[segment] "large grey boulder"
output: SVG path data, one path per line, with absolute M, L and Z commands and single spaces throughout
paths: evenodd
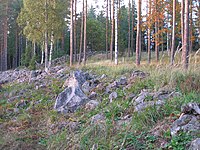
M 173 122 L 171 129 L 171 134 L 172 136 L 176 136 L 179 132 L 183 132 L 190 133 L 194 135 L 198 134 L 196 133 L 200 131 L 200 116 L 189 115 L 187 114 L 180 117 L 180 118 Z
M 83 93 L 79 86 L 71 86 L 67 88 L 64 91 L 59 94 L 56 100 L 56 102 L 54 106 L 54 109 L 62 113 L 74 112 L 83 105 L 87 102 L 89 101 L 88 97 Z
M 82 84 L 87 80 L 89 75 L 81 71 L 75 71 L 70 78 L 66 81 L 64 87 L 65 85 L 66 89 L 58 95 L 58 96 L 55 103 L 54 108 L 56 110 L 59 112 L 63 113 L 74 112 L 79 108 L 84 105 L 89 101 L 89 99 L 83 92 L 81 88 Z
M 178 134 L 178 132 L 183 131 L 181 132 L 191 133 L 192 135 L 196 135 L 200 134 L 200 116 L 199 114 L 200 104 L 194 103 L 189 103 L 182 106 L 181 109 L 183 115 L 180 116 L 180 118 L 174 121 L 171 128 L 171 135 L 174 136 Z
M 195 139 L 195 140 L 191 142 L 189 149 L 190 150 L 200 150 L 200 138 L 199 138 Z

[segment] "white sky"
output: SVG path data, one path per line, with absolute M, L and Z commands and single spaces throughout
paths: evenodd
M 88 6 L 89 8 L 92 4 L 94 8 L 95 7 L 98 12 L 97 5 L 100 9 L 101 11 L 102 9 L 103 4 L 105 6 L 106 6 L 106 2 L 103 1 L 105 0 L 88 0 Z M 78 11 L 81 11 L 82 9 L 82 0 L 78 0 Z M 124 5 L 124 3 L 127 7 L 128 5 L 129 0 L 123 0 L 123 2 L 121 2 L 121 5 Z M 143 0 L 142 5 L 143 5 L 142 7 L 143 9 L 145 5 L 144 4 L 146 0 Z M 135 0 L 135 5 L 137 5 L 137 0 Z

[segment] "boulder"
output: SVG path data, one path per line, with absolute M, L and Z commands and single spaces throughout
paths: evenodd
M 144 78 L 148 76 L 149 76 L 149 74 L 139 70 L 135 70 L 137 71 L 133 71 L 131 74 L 131 77 L 135 78 L 136 77 L 140 78 Z
M 181 107 L 181 111 L 183 115 L 180 116 L 180 118 L 173 122 L 171 129 L 171 134 L 172 136 L 177 135 L 177 133 L 181 131 L 193 134 L 193 135 L 197 135 L 200 134 L 200 104 L 196 103 L 190 103 L 186 104 Z
M 75 86 L 71 86 L 67 88 L 62 92 L 59 94 L 56 100 L 54 107 L 54 109 L 58 111 L 59 112 L 63 113 L 74 112 L 79 108 L 85 104 L 89 101 L 88 97 L 82 92 L 81 88 L 77 85 Z
M 198 139 L 193 140 L 190 145 L 189 150 L 200 150 L 200 138 L 196 138 Z
M 105 118 L 103 114 L 98 114 L 94 115 L 91 119 L 91 124 L 96 124 L 100 122 L 104 122 L 105 120 Z
M 95 92 L 91 92 L 89 96 L 89 99 L 94 100 L 97 98 L 98 94 Z
M 112 92 L 109 96 L 110 103 L 112 103 L 113 100 L 117 98 L 118 94 L 116 92 Z
M 91 110 L 95 109 L 99 104 L 99 102 L 95 100 L 93 100 L 89 101 L 85 106 L 85 109 L 90 111 Z
M 89 74 L 89 73 L 78 70 L 77 71 L 73 71 L 70 75 L 69 77 L 65 82 L 63 86 L 64 87 L 69 87 L 71 84 L 71 80 L 75 80 L 80 87 L 88 80 L 91 80 L 92 78 Z
M 81 71 L 74 71 L 71 76 L 66 81 L 64 85 L 65 86 L 67 87 L 64 91 L 59 94 L 56 100 L 56 102 L 53 108 L 59 112 L 63 113 L 74 112 L 79 108 L 84 105 L 89 101 L 89 99 L 84 93 L 81 88 L 84 82 L 90 78 L 88 73 L 85 73 Z
M 190 133 L 194 135 L 198 134 L 198 131 L 200 134 L 200 116 L 191 115 L 185 114 L 187 115 L 182 115 L 180 118 L 173 122 L 172 126 L 171 127 L 171 135 L 174 136 L 178 134 L 179 132 L 183 132 Z
M 189 114 L 200 115 L 200 104 L 194 103 L 189 103 L 187 104 L 182 106 L 181 108 L 181 112 L 185 114 Z

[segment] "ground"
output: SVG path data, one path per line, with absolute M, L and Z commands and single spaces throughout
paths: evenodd
M 99 95 L 98 100 L 100 103 L 94 110 L 87 110 L 83 107 L 79 109 L 74 113 L 60 114 L 53 109 L 56 98 L 60 92 L 64 90 L 64 86 L 65 78 L 50 76 L 42 80 L 48 81 L 42 86 L 36 88 L 35 84 L 27 81 L 21 83 L 13 82 L 0 85 L 0 149 L 16 149 L 28 150 L 36 149 L 40 150 L 45 149 L 81 149 L 85 150 L 95 148 L 100 150 L 115 149 L 137 150 L 142 149 L 186 149 L 187 145 L 192 139 L 191 135 L 181 133 L 176 137 L 170 136 L 170 128 L 172 124 L 181 114 L 181 105 L 191 102 L 200 102 L 200 71 L 198 59 L 191 59 L 191 68 L 187 71 L 183 70 L 177 58 L 176 65 L 172 66 L 166 65 L 167 61 L 165 57 L 159 63 L 153 62 L 149 66 L 144 60 L 139 68 L 135 66 L 132 59 L 125 60 L 122 57 L 118 67 L 108 60 L 95 62 L 92 58 L 86 66 L 76 66 L 66 69 L 64 73 L 67 74 L 72 71 L 78 69 L 89 72 L 99 77 L 105 74 L 107 77 L 101 81 L 103 88 L 95 89 L 95 92 Z M 172 98 L 160 109 L 150 107 L 139 113 L 134 111 L 133 100 L 129 95 L 134 94 L 139 95 L 142 90 L 147 90 L 154 92 L 161 90 L 180 92 L 182 97 L 176 97 Z M 109 94 L 105 94 L 102 89 L 121 77 L 129 78 L 131 73 L 136 70 L 140 70 L 148 74 L 145 78 L 136 78 L 127 90 L 122 86 L 116 89 L 118 96 L 111 104 L 109 100 Z M 91 125 L 91 118 L 97 114 L 102 114 L 105 118 L 101 121 Z M 18 97 L 11 102 L 7 102 L 8 98 L 18 96 L 21 91 L 24 96 Z M 133 119 L 124 119 L 119 128 L 118 124 L 125 116 L 129 116 Z M 22 107 L 16 107 L 23 104 Z M 151 99 L 149 96 L 146 100 Z

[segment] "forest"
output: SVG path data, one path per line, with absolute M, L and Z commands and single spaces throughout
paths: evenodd
M 200 0 L 78 0 L 0 0 L 0 137 L 0 149 L 7 150 L 114 150 L 200 150 Z

